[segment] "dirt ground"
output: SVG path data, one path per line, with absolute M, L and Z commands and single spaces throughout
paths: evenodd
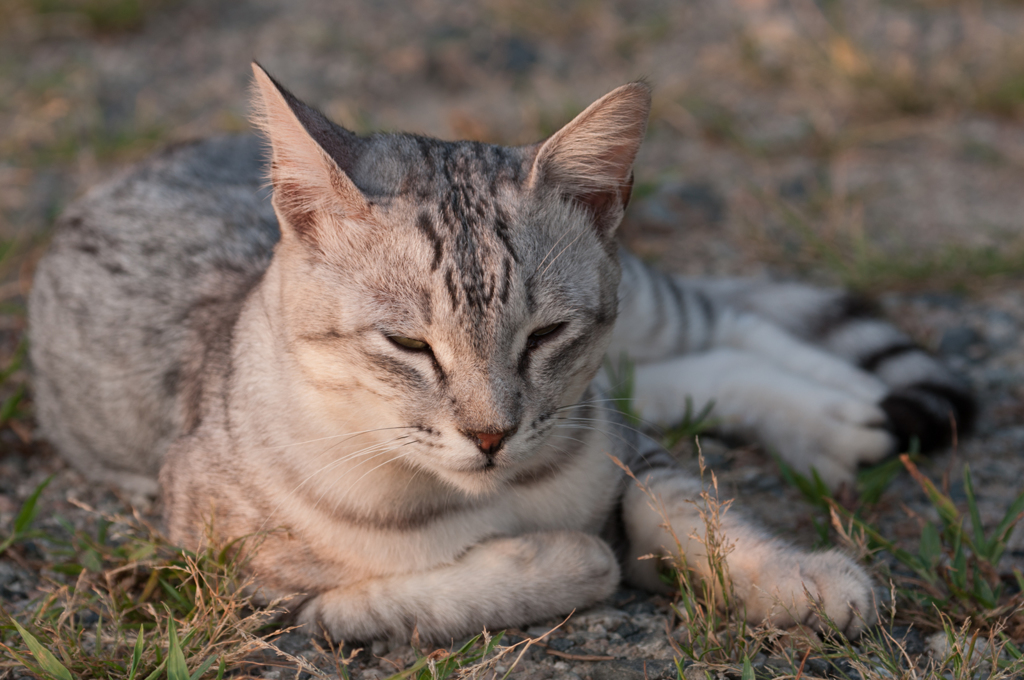
M 628 246 L 665 269 L 690 274 L 795 277 L 854 287 L 878 299 L 889 318 L 971 378 L 983 407 L 975 432 L 922 466 L 933 480 L 947 476 L 954 501 L 965 501 L 961 470 L 969 463 L 985 524 L 994 524 L 1024 484 L 1024 91 L 1024 5 L 1010 0 L 822 0 L 580 1 L 331 0 L 0 0 L 0 367 L 11 364 L 24 329 L 24 303 L 32 268 L 54 219 L 68 202 L 131 162 L 170 142 L 247 129 L 249 61 L 256 58 L 287 87 L 354 131 L 401 130 L 502 143 L 536 142 L 616 85 L 642 77 L 655 87 L 651 127 L 636 166 L 636 191 L 621 233 Z M 617 600 L 567 626 L 560 655 L 533 652 L 517 671 L 522 678 L 674 677 L 666 602 L 624 592 Z M 20 397 L 27 371 L 21 367 L 4 376 L 0 397 L 14 406 L 0 410 L 0 537 L 5 536 L 21 503 L 45 477 L 56 475 L 41 499 L 40 522 L 58 514 L 85 522 L 72 498 L 109 511 L 124 507 L 109 490 L 92 488 L 33 436 L 30 392 Z M 762 453 L 709 442 L 709 460 L 726 488 L 771 527 L 809 544 L 814 540 L 809 507 Z M 893 537 L 914 539 L 919 516 L 936 519 L 919 486 L 903 474 L 876 506 L 878 521 Z M 0 600 L 15 608 L 46 586 L 21 552 L 16 563 L 0 557 Z M 365 651 L 354 677 L 383 677 L 412 660 L 411 649 Z M 1024 532 L 1016 533 L 1000 569 L 1024 566 Z M 317 658 L 303 635 L 288 636 L 293 653 Z M 263 677 L 291 677 L 286 670 L 253 667 Z M 615 657 L 616 661 L 584 661 L 587 656 Z

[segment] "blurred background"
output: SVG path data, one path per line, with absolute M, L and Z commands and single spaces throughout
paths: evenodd
M 1011 0 L 707 0 L 703 1 L 359 0 L 0 0 L 0 238 L 19 249 L 37 240 L 69 201 L 125 164 L 173 141 L 247 129 L 249 61 L 255 58 L 294 92 L 354 131 L 401 130 L 502 143 L 529 143 L 549 134 L 596 98 L 623 82 L 645 76 L 655 87 L 652 124 L 636 168 L 636 192 L 622 235 L 630 247 L 665 267 L 692 274 L 773 272 L 854 286 L 870 293 L 892 290 L 977 289 L 1024 267 L 1024 3 Z M 17 295 L 27 282 L 12 283 L 23 258 L 7 258 L 1 297 Z

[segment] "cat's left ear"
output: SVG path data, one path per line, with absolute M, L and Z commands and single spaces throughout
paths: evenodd
M 645 82 L 633 82 L 618 88 L 598 100 L 542 144 L 535 158 L 530 177 L 531 187 L 551 186 L 589 211 L 600 234 L 610 236 L 618 226 L 630 197 L 633 181 L 632 167 L 645 133 L 651 105 L 651 90 Z

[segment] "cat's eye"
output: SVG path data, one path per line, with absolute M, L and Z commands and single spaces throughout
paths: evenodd
M 536 330 L 527 338 L 527 347 L 532 348 L 536 347 L 550 336 L 563 327 L 564 323 L 554 323 Z
M 391 335 L 387 338 L 394 343 L 404 348 L 412 350 L 425 350 L 429 349 L 429 345 L 424 341 L 402 336 Z

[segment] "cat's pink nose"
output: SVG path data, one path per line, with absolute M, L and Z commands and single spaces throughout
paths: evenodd
M 500 444 L 505 437 L 507 433 L 503 432 L 498 433 L 470 432 L 470 436 L 475 439 L 478 446 L 486 455 L 497 449 Z

